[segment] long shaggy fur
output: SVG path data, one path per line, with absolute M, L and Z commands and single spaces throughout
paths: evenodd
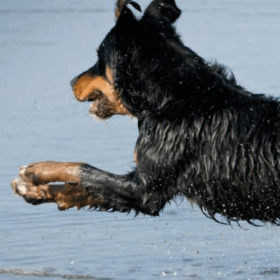
M 230 70 L 215 62 L 210 64 L 188 47 L 184 46 L 172 24 L 179 16 L 180 12 L 174 1 L 156 0 L 151 3 L 141 19 L 137 19 L 128 8 L 124 14 L 120 3 L 133 3 L 129 1 L 117 1 L 118 20 L 115 26 L 108 34 L 100 46 L 99 57 L 114 70 L 114 87 L 124 105 L 134 117 L 138 118 L 139 136 L 136 147 L 138 165 L 134 171 L 127 175 L 119 176 L 100 171 L 88 166 L 83 167 L 83 185 L 91 195 L 102 198 L 103 204 L 99 209 L 106 210 L 110 209 L 127 212 L 133 210 L 152 215 L 158 215 L 168 201 L 179 196 L 184 196 L 199 207 L 205 215 L 215 220 L 217 214 L 222 215 L 227 222 L 244 220 L 253 223 L 257 220 L 280 225 L 280 156 L 279 103 L 278 99 L 260 94 L 253 94 L 239 85 Z

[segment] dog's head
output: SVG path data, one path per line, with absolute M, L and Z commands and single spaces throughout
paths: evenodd
M 158 91 L 166 84 L 167 89 L 172 86 L 171 75 L 174 67 L 180 65 L 185 54 L 186 50 L 181 43 L 172 25 L 180 15 L 181 11 L 177 7 L 174 0 L 156 0 L 152 1 L 140 19 L 137 19 L 128 6 L 130 5 L 141 12 L 141 8 L 136 2 L 129 0 L 117 0 L 115 10 L 116 24 L 107 35 L 97 50 L 98 60 L 96 64 L 72 80 L 71 84 L 76 99 L 80 101 L 87 101 L 92 102 L 90 113 L 102 119 L 108 118 L 115 114 L 126 115 L 139 116 L 143 110 L 160 106 L 154 96 L 162 94 L 161 99 L 167 98 L 163 94 Z M 181 52 L 182 56 L 177 54 Z

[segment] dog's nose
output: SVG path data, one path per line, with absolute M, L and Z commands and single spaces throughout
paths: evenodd
M 71 87 L 73 88 L 78 78 L 79 77 L 74 77 L 76 78 L 73 78 L 70 82 Z

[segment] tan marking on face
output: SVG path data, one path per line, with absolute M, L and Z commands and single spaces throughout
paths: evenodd
M 113 71 L 110 67 L 106 66 L 106 76 L 110 83 L 111 84 L 113 84 Z
M 81 76 L 76 82 L 73 89 L 76 99 L 80 101 L 87 101 L 88 98 L 93 94 L 94 94 L 94 91 L 100 91 L 106 95 L 113 94 L 114 88 L 113 90 L 113 86 L 108 83 L 103 77 L 97 76 L 93 77 L 87 74 Z M 96 93 L 96 96 L 98 96 L 98 93 Z
M 91 76 L 86 73 L 77 80 L 73 88 L 74 94 L 77 100 L 81 101 L 85 101 L 95 99 L 90 108 L 90 112 L 100 118 L 106 118 L 111 116 L 115 114 L 124 115 L 130 115 L 129 111 L 124 107 L 118 94 L 115 92 L 114 87 L 113 71 L 110 67 L 106 66 L 106 77 L 98 76 Z
M 135 149 L 134 154 L 134 160 L 137 166 L 138 164 L 137 152 Z

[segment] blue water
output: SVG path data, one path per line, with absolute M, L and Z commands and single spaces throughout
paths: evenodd
M 14 195 L 10 187 L 10 180 L 18 175 L 18 166 L 32 162 L 44 160 L 83 161 L 115 173 L 125 173 L 133 164 L 134 144 L 137 138 L 137 123 L 126 117 L 115 117 L 105 122 L 94 121 L 87 113 L 89 105 L 76 102 L 72 95 L 69 82 L 73 77 L 91 66 L 96 60 L 95 49 L 114 23 L 113 0 L 94 1 L 90 0 L 0 0 L 0 153 L 1 157 L 0 170 L 1 179 L 0 214 L 1 221 L 0 240 L 0 279 L 130 279 L 280 279 L 280 265 L 279 261 L 280 247 L 279 229 L 275 227 L 254 228 L 246 224 L 242 224 L 245 229 L 220 225 L 205 218 L 197 208 L 192 208 L 188 201 L 173 203 L 157 218 L 120 214 L 70 210 L 60 213 L 53 204 L 33 207 Z M 280 2 L 275 0 L 199 1 L 176 0 L 178 5 L 184 12 L 177 24 L 178 30 L 186 44 L 209 60 L 216 59 L 232 68 L 239 82 L 250 90 L 280 96 L 279 66 L 280 62 Z M 144 8 L 150 1 L 139 0 Z

